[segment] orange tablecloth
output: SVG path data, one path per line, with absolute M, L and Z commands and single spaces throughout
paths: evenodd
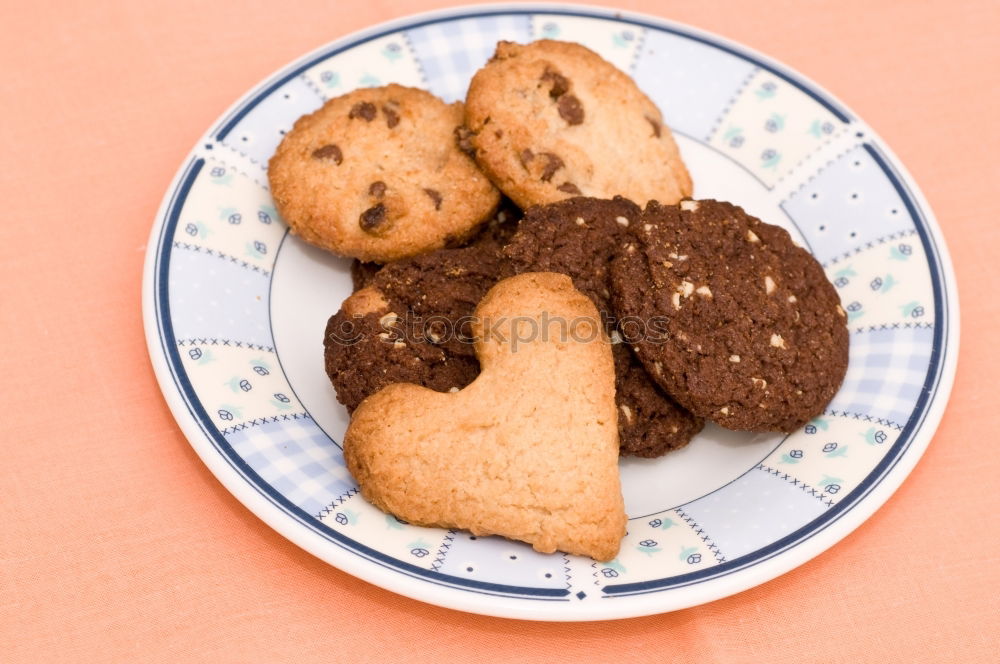
M 0 228 L 0 661 L 161 661 L 166 662 L 329 661 L 683 661 L 716 662 L 995 661 L 1000 647 L 1000 497 L 994 487 L 1000 473 L 997 336 L 1000 331 L 1000 132 L 997 128 L 1000 12 L 992 0 L 917 2 L 621 2 L 625 8 L 646 11 L 705 28 L 762 50 L 822 83 L 879 131 L 913 173 L 939 216 L 960 282 L 963 336 L 955 391 L 937 436 L 911 477 L 877 515 L 830 551 L 775 581 L 709 605 L 641 619 L 587 624 L 540 624 L 467 615 L 406 599 L 352 578 L 303 552 L 264 525 L 225 491 L 190 449 L 162 399 L 146 355 L 140 312 L 140 276 L 147 235 L 167 183 L 196 138 L 233 100 L 282 64 L 339 35 L 440 2 L 244 3 L 219 0 L 208 3 L 5 3 L 0 23 L 4 221 Z

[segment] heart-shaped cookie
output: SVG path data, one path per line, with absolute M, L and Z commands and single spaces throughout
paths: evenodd
M 447 394 L 408 384 L 392 384 L 365 400 L 355 412 L 345 437 L 344 450 L 347 465 L 368 501 L 414 525 L 467 529 L 478 535 L 496 534 L 530 543 L 539 552 L 563 551 L 608 561 L 617 554 L 626 523 L 618 471 L 618 433 L 615 400 L 615 377 L 611 349 L 593 303 L 574 288 L 568 276 L 551 273 L 527 273 L 502 281 L 492 288 L 478 305 L 473 326 L 481 373 L 467 388 Z

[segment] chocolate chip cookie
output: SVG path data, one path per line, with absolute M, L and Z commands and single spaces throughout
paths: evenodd
M 294 232 L 312 244 L 341 255 L 382 263 L 444 247 L 447 241 L 470 236 L 495 210 L 500 195 L 470 157 L 456 146 L 452 135 L 464 119 L 461 103 L 448 105 L 426 91 L 392 84 L 384 87 L 359 89 L 326 102 L 318 111 L 300 118 L 284 138 L 269 164 L 269 184 L 278 210 Z
M 611 267 L 612 300 L 619 315 L 636 323 L 625 335 L 649 373 L 677 401 L 695 414 L 736 430 L 789 432 L 821 413 L 841 385 L 848 363 L 848 331 L 838 295 L 819 264 L 807 251 L 795 245 L 785 229 L 761 222 L 736 206 L 715 200 L 685 201 L 668 207 L 651 200 L 642 214 L 633 241 L 623 243 Z
M 639 221 L 641 209 L 632 202 L 620 197 L 610 200 L 576 197 L 561 202 L 529 208 L 504 253 L 515 273 L 543 271 L 559 272 L 571 277 L 576 287 L 594 302 L 613 340 L 620 338 L 615 331 L 616 322 L 609 306 L 609 265 L 618 247 L 631 240 L 631 235 Z M 621 453 L 653 458 L 684 445 L 704 426 L 702 420 L 683 410 L 656 386 L 626 344 L 613 344 Z
M 601 198 L 622 195 L 641 204 L 653 198 L 671 203 L 691 194 L 692 184 L 671 133 L 657 107 L 626 74 L 583 45 L 545 39 L 525 45 L 499 41 L 494 57 L 472 78 L 466 101 L 464 129 L 459 131 L 459 143 L 473 153 L 478 164 L 496 185 L 523 208 L 580 195 Z
M 392 383 L 413 383 L 442 392 L 462 389 L 478 375 L 479 367 L 471 341 L 470 316 L 481 299 L 500 277 L 502 265 L 498 243 L 484 240 L 464 248 L 444 249 L 388 264 L 368 279 L 366 285 L 346 299 L 341 309 L 329 319 L 324 336 L 325 368 L 340 401 L 351 413 L 365 398 Z

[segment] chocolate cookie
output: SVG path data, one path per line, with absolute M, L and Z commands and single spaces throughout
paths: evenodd
M 497 249 L 502 248 L 516 232 L 522 213 L 508 198 L 502 197 L 497 210 L 487 223 L 482 226 L 474 236 L 466 240 L 462 246 L 482 245 L 490 243 Z M 354 259 L 350 268 L 354 293 L 363 288 L 371 282 L 375 274 L 384 267 L 380 263 L 364 262 Z
M 694 436 L 702 430 L 704 421 L 679 405 L 657 386 L 630 348 L 625 343 L 617 343 L 612 346 L 616 376 L 616 404 L 619 410 L 618 414 L 619 434 L 621 453 L 647 458 L 654 458 L 687 445 Z
M 622 244 L 610 270 L 615 311 L 636 324 L 622 330 L 652 377 L 684 407 L 729 429 L 789 432 L 821 413 L 837 391 L 847 370 L 849 341 L 845 315 L 834 287 L 829 283 L 820 264 L 805 250 L 796 246 L 783 228 L 761 222 L 732 204 L 711 200 L 689 201 L 668 207 L 651 200 L 642 214 L 634 240 Z
M 364 287 L 345 300 L 340 311 L 329 319 L 324 336 L 325 368 L 340 401 L 351 412 L 367 397 L 391 383 L 413 383 L 442 392 L 464 388 L 479 374 L 479 367 L 470 338 L 469 317 L 482 297 L 500 277 L 501 261 L 498 245 L 492 241 L 484 241 L 465 248 L 445 249 L 388 264 L 372 276 Z
M 614 316 L 610 313 L 609 265 L 618 247 L 629 241 L 640 216 L 640 208 L 630 201 L 620 197 L 610 200 L 576 197 L 568 200 L 529 209 L 504 252 L 515 273 L 546 271 L 563 273 L 571 277 L 576 288 L 588 296 L 596 305 L 612 339 L 617 339 Z M 684 445 L 704 426 L 702 420 L 683 410 L 658 388 L 626 344 L 618 343 L 613 346 L 621 453 L 653 458 Z
M 493 213 L 500 195 L 471 159 L 455 145 L 453 137 L 456 127 L 462 124 L 463 111 L 461 103 L 448 105 L 426 91 L 394 85 L 359 89 L 326 102 L 320 109 L 299 119 L 270 160 L 268 176 L 276 207 L 294 232 L 313 245 L 365 261 L 386 262 L 443 247 L 447 241 L 467 237 Z
M 476 235 L 467 241 L 468 246 L 489 242 L 500 248 L 506 245 L 517 231 L 519 222 L 524 213 L 507 196 L 501 196 L 500 202 L 495 213 Z
M 353 259 L 350 268 L 351 278 L 353 287 L 352 292 L 356 292 L 367 286 L 372 281 L 374 277 L 383 267 L 381 264 L 372 262 L 364 262 L 357 259 Z
M 495 184 L 523 208 L 581 195 L 607 199 L 617 194 L 642 203 L 654 198 L 673 203 L 691 194 L 691 181 L 672 136 L 658 109 L 627 75 L 582 45 L 545 39 L 525 45 L 499 41 L 493 58 L 473 76 L 466 100 L 465 127 L 459 134 L 459 144 L 474 153 L 477 162 Z

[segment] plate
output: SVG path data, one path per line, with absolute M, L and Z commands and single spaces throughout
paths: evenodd
M 482 614 L 540 620 L 594 620 L 644 615 L 687 607 L 732 594 L 772 579 L 823 552 L 869 517 L 904 480 L 932 438 L 951 389 L 958 347 L 958 305 L 952 268 L 937 224 L 923 196 L 891 151 L 861 119 L 823 89 L 781 64 L 721 37 L 652 17 L 583 7 L 518 5 L 452 9 L 393 21 L 331 43 L 280 70 L 239 100 L 205 133 L 177 172 L 154 222 L 145 265 L 142 311 L 150 355 L 163 393 L 186 437 L 212 472 L 248 508 L 281 534 L 328 563 L 374 584 L 425 602 Z M 842 388 L 822 415 L 791 435 L 745 435 L 710 426 L 685 449 L 656 460 L 623 459 L 621 469 L 629 526 L 618 557 L 607 564 L 560 554 L 544 555 L 506 539 L 407 525 L 365 503 L 344 465 L 340 444 L 348 420 L 323 372 L 322 335 L 326 320 L 350 292 L 349 263 L 306 245 L 288 232 L 268 195 L 266 161 L 295 119 L 350 89 L 393 82 L 426 88 L 448 101 L 462 99 L 471 76 L 501 39 L 523 42 L 544 37 L 582 42 L 631 75 L 663 110 L 693 176 L 696 197 L 730 199 L 768 222 L 781 224 L 819 259 L 841 295 L 851 331 L 850 365 Z

